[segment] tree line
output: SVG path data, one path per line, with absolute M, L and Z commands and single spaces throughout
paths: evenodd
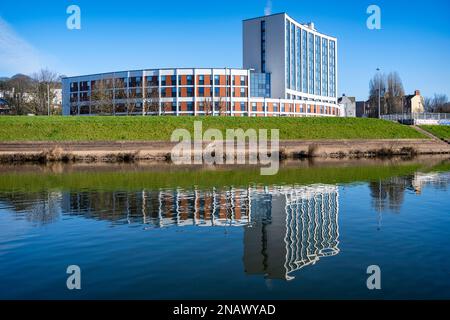
M 368 117 L 378 117 L 378 105 L 380 99 L 380 111 L 381 115 L 390 114 L 396 114 L 403 113 L 405 92 L 401 77 L 397 72 L 391 72 L 387 75 L 378 73 L 370 80 L 369 87 L 369 98 L 368 102 L 369 106 Z M 448 97 L 444 94 L 436 94 L 432 97 L 424 97 L 424 107 L 426 112 L 445 113 L 450 111 L 450 103 Z
M 54 72 L 47 69 L 43 69 L 29 76 L 21 74 L 18 74 L 8 79 L 0 80 L 0 91 L 3 92 L 4 98 L 8 103 L 12 114 L 17 115 L 24 115 L 28 114 L 41 115 L 47 115 L 49 111 L 49 100 L 50 102 L 50 114 L 57 114 L 62 111 L 53 109 L 53 102 L 56 96 L 55 89 L 61 89 L 61 76 Z

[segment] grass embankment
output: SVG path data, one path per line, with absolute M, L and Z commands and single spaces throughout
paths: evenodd
M 0 141 L 134 141 L 144 141 L 169 140 L 174 129 L 186 129 L 193 133 L 194 121 L 203 121 L 203 129 L 213 128 L 221 130 L 225 133 L 226 129 L 280 129 L 280 140 L 356 139 L 425 139 L 426 137 L 409 127 L 386 121 L 375 119 L 341 118 L 252 118 L 244 117 L 240 118 L 228 117 L 167 117 L 0 117 Z
M 229 170 L 197 170 L 151 171 L 137 172 L 133 171 L 95 172 L 40 173 L 14 172 L 0 174 L 0 192 L 38 192 L 46 190 L 65 191 L 97 190 L 110 191 L 133 191 L 146 189 L 151 190 L 157 190 L 161 188 L 182 188 L 191 189 L 194 185 L 200 189 L 235 187 L 282 185 L 340 184 L 383 180 L 395 176 L 404 176 L 412 174 L 424 166 L 420 164 L 410 164 L 406 165 L 378 165 L 346 167 L 286 168 L 281 168 L 278 174 L 274 176 L 261 176 L 259 169 Z
M 434 126 L 421 126 L 421 128 L 442 139 L 450 141 L 450 126 L 440 126 L 436 125 Z

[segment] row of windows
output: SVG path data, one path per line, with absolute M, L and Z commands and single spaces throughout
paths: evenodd
M 142 77 L 131 77 L 129 78 L 121 78 L 98 80 L 89 81 L 73 82 L 70 85 L 70 92 L 89 91 L 92 86 L 93 91 L 97 88 L 124 88 L 129 87 L 133 88 L 138 87 L 142 87 Z M 213 79 L 211 76 L 198 75 L 197 85 L 217 85 L 215 86 L 224 85 L 229 86 L 231 81 L 234 86 L 247 86 L 247 76 L 225 76 L 215 75 Z M 191 75 L 180 75 L 177 82 L 177 76 L 160 76 L 160 80 L 158 76 L 152 76 L 146 77 L 147 83 L 146 81 L 147 86 L 172 86 L 181 85 L 194 86 L 194 77 Z
M 99 91 L 75 93 L 70 94 L 70 102 L 85 101 L 90 101 L 92 95 L 92 100 L 119 99 L 125 99 L 130 98 L 137 99 L 143 97 L 143 92 L 141 88 L 134 89 L 122 89 Z M 179 88 L 173 87 L 168 89 L 161 89 L 160 94 L 162 98 L 174 97 L 194 97 L 194 87 Z M 199 87 L 197 97 L 211 97 L 212 92 L 214 92 L 214 96 L 219 97 L 230 97 L 230 88 L 225 88 L 215 87 L 213 91 L 211 88 Z M 248 97 L 247 90 L 244 86 L 239 88 L 235 88 L 232 92 L 232 97 Z M 147 98 L 154 98 L 159 97 L 158 88 L 146 91 Z
M 261 71 L 262 73 L 266 73 L 266 23 L 265 21 L 261 21 Z
M 255 113 L 259 112 L 278 113 L 293 113 L 297 111 L 301 113 L 309 113 L 334 115 L 338 114 L 335 108 L 322 106 L 306 106 L 302 105 L 296 108 L 293 105 L 272 103 L 272 105 L 261 106 L 256 103 L 251 103 L 251 111 Z M 71 115 L 84 114 L 90 114 L 103 113 L 108 108 L 110 112 L 114 109 L 114 113 L 138 113 L 143 112 L 143 103 L 133 103 L 127 104 L 119 103 L 107 108 L 104 106 L 89 105 L 73 106 L 71 108 Z M 217 113 L 234 111 L 235 112 L 247 112 L 247 103 L 243 102 L 233 105 L 234 107 L 232 111 L 230 103 L 219 103 L 221 102 L 209 103 L 199 102 L 197 105 L 197 112 L 213 112 Z M 181 103 L 177 107 L 177 103 L 173 102 L 174 103 L 165 103 L 161 105 L 161 108 L 166 111 L 179 112 L 194 112 L 195 104 L 192 102 Z M 146 111 L 155 112 L 159 109 L 159 105 L 157 108 L 149 109 Z
M 336 109 L 331 107 L 323 106 L 318 106 L 306 105 L 308 106 L 302 105 L 296 108 L 294 105 L 281 103 L 280 105 L 274 103 L 271 105 L 258 105 L 255 101 L 252 105 L 252 112 L 268 112 L 295 113 L 297 109 L 297 112 L 304 113 L 331 114 L 336 114 Z M 271 110 L 268 108 L 271 107 Z
M 286 87 L 289 89 L 311 94 L 336 97 L 336 45 L 335 41 L 326 39 L 301 29 L 286 19 L 286 62 Z

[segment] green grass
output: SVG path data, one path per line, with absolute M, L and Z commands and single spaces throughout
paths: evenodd
M 346 167 L 281 168 L 278 174 L 274 176 L 261 176 L 259 169 L 217 170 L 156 170 L 137 172 L 132 170 L 97 172 L 75 172 L 53 173 L 13 171 L 0 174 L 0 192 L 33 192 L 48 191 L 95 190 L 112 191 L 116 190 L 133 191 L 146 189 L 155 190 L 162 188 L 182 188 L 191 189 L 194 185 L 200 189 L 235 187 L 245 187 L 251 185 L 300 185 L 323 184 L 343 184 L 383 180 L 391 177 L 411 175 L 424 166 L 420 164 L 409 164 L 405 165 L 377 165 Z
M 223 133 L 227 129 L 279 129 L 281 140 L 310 139 L 424 139 L 427 138 L 409 127 L 382 120 L 372 119 L 342 118 L 252 118 L 244 117 L 240 118 L 224 117 L 84 117 L 5 117 L 0 117 L 0 141 L 96 141 L 169 140 L 173 130 L 183 128 L 193 132 L 193 122 L 199 120 L 203 121 L 204 130 L 209 128 L 220 129 Z
M 433 126 L 429 125 L 431 126 L 421 126 L 423 129 L 442 139 L 450 140 L 450 126 L 439 126 L 437 125 Z

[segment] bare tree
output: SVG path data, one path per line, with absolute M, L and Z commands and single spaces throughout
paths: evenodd
M 378 111 L 379 93 L 381 97 L 381 114 L 386 113 L 385 108 L 385 102 L 384 95 L 387 89 L 387 80 L 385 74 L 377 74 L 370 80 L 369 87 L 369 104 L 368 117 L 378 117 Z
M 56 73 L 47 69 L 42 69 L 36 73 L 32 74 L 32 85 L 30 93 L 31 99 L 28 108 L 29 111 L 37 115 L 46 115 L 50 112 L 53 112 L 49 109 L 52 102 L 55 98 L 55 90 L 61 86 L 59 85 L 60 77 Z
M 377 74 L 370 80 L 369 87 L 369 117 L 376 117 L 378 114 L 379 94 L 380 96 L 380 114 L 388 114 L 401 113 L 403 108 L 403 98 L 405 94 L 401 78 L 397 72 L 391 72 L 388 76 L 381 74 Z
M 424 97 L 424 108 L 426 112 L 433 112 L 433 98 L 428 97 Z
M 12 109 L 12 113 L 18 115 L 22 115 L 28 113 L 28 105 L 30 101 L 30 97 L 28 93 L 32 86 L 32 79 L 27 76 L 23 75 L 16 75 L 9 80 L 4 84 L 4 88 L 6 91 L 5 97 L 9 102 Z
M 227 115 L 227 103 L 223 97 L 219 97 L 218 106 L 218 110 L 219 116 L 226 115 Z
M 211 115 L 213 112 L 214 104 L 212 99 L 210 98 L 212 97 L 206 97 L 204 101 L 204 109 L 205 115 Z
M 92 113 L 100 115 L 103 114 L 108 114 L 110 115 L 114 113 L 114 103 L 113 88 L 112 79 L 101 79 L 92 82 L 91 91 L 91 103 Z
M 403 98 L 405 94 L 402 82 L 400 77 L 397 72 L 391 72 L 387 78 L 387 90 L 385 94 L 386 108 L 387 114 L 393 114 L 402 113 L 403 105 Z
M 146 107 L 144 107 L 144 113 L 149 112 L 155 114 L 159 114 L 160 106 L 160 97 L 159 90 L 158 86 L 153 88 L 149 88 L 147 92 L 147 100 Z
M 433 112 L 440 113 L 449 112 L 448 108 L 449 100 L 448 102 L 448 97 L 444 94 L 435 94 L 431 101 L 431 109 Z

